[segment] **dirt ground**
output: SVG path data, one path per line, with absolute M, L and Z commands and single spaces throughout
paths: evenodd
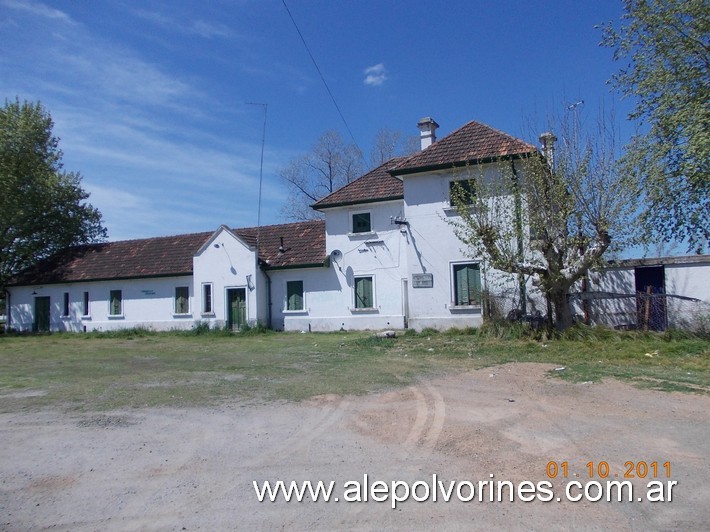
M 705 529 L 710 521 L 710 397 L 640 390 L 620 382 L 572 383 L 547 376 L 549 365 L 513 364 L 421 382 L 417 385 L 364 397 L 325 396 L 301 404 L 281 403 L 250 404 L 235 402 L 212 408 L 179 409 L 161 408 L 90 414 L 22 413 L 0 415 L 0 530 L 312 530 L 427 529 L 444 527 L 448 530 L 492 529 L 682 530 Z M 345 482 L 382 481 L 431 482 L 433 473 L 443 482 L 497 480 L 541 482 L 547 480 L 546 467 L 549 461 L 568 462 L 568 478 L 551 481 L 555 497 L 551 501 L 471 502 L 452 501 L 400 502 L 394 510 L 390 502 L 344 502 Z M 671 502 L 639 502 L 654 474 L 634 481 L 634 502 L 569 502 L 563 497 L 567 480 L 590 481 L 587 462 L 608 462 L 610 479 L 627 471 L 626 462 L 658 462 L 657 481 L 675 480 Z M 258 502 L 253 483 L 266 481 L 334 481 L 339 502 Z M 662 464 L 671 462 L 670 480 Z

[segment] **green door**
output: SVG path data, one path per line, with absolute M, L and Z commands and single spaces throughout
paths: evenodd
M 228 327 L 232 330 L 237 331 L 247 324 L 246 301 L 246 290 L 243 288 L 227 289 L 228 313 Z
M 50 330 L 50 297 L 46 296 L 35 297 L 35 305 L 34 322 L 33 327 L 36 332 L 45 332 Z

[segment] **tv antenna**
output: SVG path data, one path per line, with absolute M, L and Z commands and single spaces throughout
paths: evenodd
M 244 102 L 248 105 L 262 106 L 264 113 L 264 119 L 262 133 L 259 179 L 258 199 L 257 216 L 257 229 L 256 246 L 257 260 L 259 253 L 260 222 L 261 214 L 262 193 L 263 171 L 264 150 L 265 142 L 265 138 L 268 104 L 255 102 Z

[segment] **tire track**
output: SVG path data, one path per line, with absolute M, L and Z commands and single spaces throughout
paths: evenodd
M 415 419 L 404 441 L 403 447 L 409 452 L 419 449 L 427 455 L 433 452 L 443 429 L 445 418 L 445 402 L 439 391 L 429 384 L 425 384 L 423 389 L 413 386 L 408 388 L 415 397 L 416 409 Z

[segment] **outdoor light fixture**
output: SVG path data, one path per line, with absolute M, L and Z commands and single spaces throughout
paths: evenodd
M 249 273 L 246 277 L 247 285 L 250 291 L 255 289 L 253 288 L 255 288 L 252 281 L 252 275 L 250 274 Z

